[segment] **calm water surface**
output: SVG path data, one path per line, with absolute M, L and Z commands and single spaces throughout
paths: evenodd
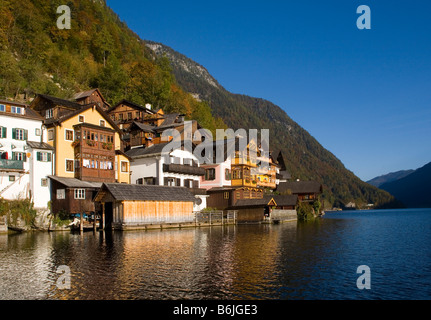
M 239 299 L 431 299 L 431 209 L 409 210 L 379 210 L 327 213 L 325 217 L 311 223 L 288 223 L 277 225 L 248 225 L 176 230 L 73 234 L 65 232 L 0 235 L 0 299 Z M 371 290 L 359 290 L 355 284 L 359 276 L 356 272 L 359 265 L 369 265 L 371 272 Z M 59 289 L 56 284 L 60 276 L 56 271 L 62 265 L 68 266 L 71 272 L 70 289 Z

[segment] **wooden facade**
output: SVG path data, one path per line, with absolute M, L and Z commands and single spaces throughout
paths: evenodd
M 100 214 L 100 206 L 96 203 L 93 200 L 99 189 L 100 184 L 93 184 L 72 178 L 63 178 L 52 176 L 50 176 L 51 184 L 51 210 L 53 214 L 56 214 L 63 211 L 72 214 L 84 213 L 89 214 L 99 212 Z
M 94 200 L 101 205 L 103 215 L 107 221 L 112 221 L 112 228 L 121 230 L 145 228 L 152 225 L 187 224 L 192 224 L 194 220 L 193 205 L 196 199 L 194 195 L 187 188 L 181 187 L 152 186 L 138 185 L 112 184 L 103 184 L 96 196 Z
M 74 146 L 75 154 L 75 178 L 88 181 L 107 182 L 115 182 L 115 149 L 115 130 L 105 127 L 97 126 L 86 123 L 82 123 L 74 126 L 75 136 Z

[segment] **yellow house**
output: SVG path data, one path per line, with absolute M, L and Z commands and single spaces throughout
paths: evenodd
M 54 175 L 59 177 L 74 178 L 87 181 L 113 183 L 111 182 L 130 183 L 130 160 L 122 151 L 121 130 L 101 108 L 95 104 L 81 105 L 70 101 L 44 95 L 38 95 L 32 103 L 32 107 L 44 117 L 48 144 L 55 148 Z

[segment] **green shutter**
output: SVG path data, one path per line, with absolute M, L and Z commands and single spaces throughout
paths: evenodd
M 12 160 L 16 160 L 16 153 L 14 152 L 12 152 Z
M 16 139 L 16 128 L 13 128 L 12 131 L 12 139 Z
M 49 151 L 47 154 L 47 161 L 50 162 L 51 162 L 51 159 L 52 155 Z
M 27 160 L 27 158 L 26 153 L 22 153 L 23 157 L 23 160 L 22 161 L 26 162 Z
M 27 140 L 28 138 L 28 130 L 24 130 L 24 140 Z
M 41 161 L 41 152 L 37 152 L 36 155 L 36 157 L 37 161 Z
M 7 136 L 7 128 L 6 127 L 2 127 L 1 130 L 2 130 L 1 134 L 1 138 L 6 138 Z

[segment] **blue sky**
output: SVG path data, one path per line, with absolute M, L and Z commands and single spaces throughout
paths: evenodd
M 202 65 L 229 91 L 266 99 L 280 106 L 293 119 L 343 162 L 346 167 L 362 179 L 367 180 L 379 175 L 403 169 L 415 169 L 431 162 L 431 1 L 354 1 L 342 0 L 312 1 L 303 0 L 287 1 L 197 1 L 193 0 L 171 1 L 107 0 L 107 4 L 142 38 L 164 43 Z M 371 10 L 371 30 L 359 30 L 356 26 L 357 15 L 356 10 L 359 5 L 368 5 Z

